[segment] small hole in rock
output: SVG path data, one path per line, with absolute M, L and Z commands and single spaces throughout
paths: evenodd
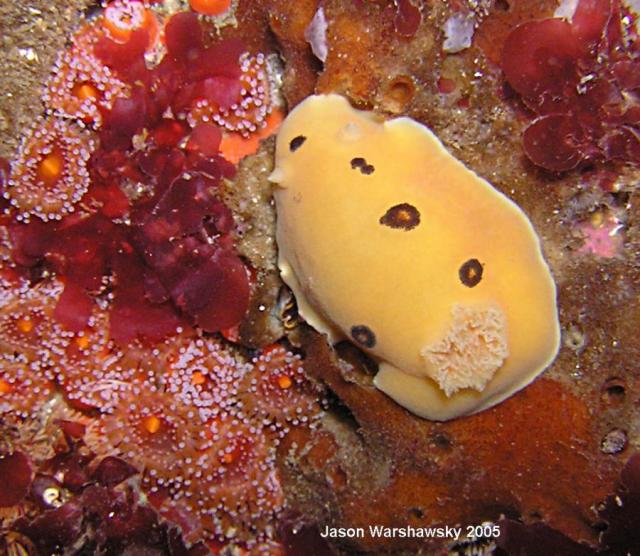
M 394 112 L 399 112 L 405 110 L 407 106 L 414 99 L 416 88 L 412 78 L 404 75 L 400 75 L 393 79 L 387 87 L 384 100 L 386 105 L 386 108 Z
M 498 10 L 505 11 L 509 11 L 510 9 L 510 5 L 508 1 L 506 0 L 496 0 L 495 5 L 496 9 Z
M 602 389 L 602 401 L 611 406 L 618 406 L 624 403 L 626 392 L 624 381 L 620 378 L 616 377 L 612 377 L 605 382 Z
M 575 325 L 571 324 L 566 330 L 564 337 L 564 342 L 567 347 L 572 350 L 578 352 L 582 351 L 586 344 L 586 338 L 582 330 Z
M 439 448 L 444 450 L 452 448 L 453 443 L 452 439 L 445 433 L 441 432 L 437 432 L 432 436 L 432 440 L 435 446 Z

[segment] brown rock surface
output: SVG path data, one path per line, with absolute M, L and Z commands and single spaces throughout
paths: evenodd
M 22 2 L 0 2 L 0 49 L 2 53 L 0 60 L 0 73 L 2 80 L 0 99 L 0 156 L 10 157 L 18 143 L 22 132 L 30 126 L 34 117 L 42 111 L 40 97 L 44 83 L 49 74 L 52 63 L 58 51 L 64 46 L 66 38 L 78 27 L 84 10 L 91 4 L 91 0 L 71 0 L 63 2 L 45 2 L 37 0 L 30 0 Z

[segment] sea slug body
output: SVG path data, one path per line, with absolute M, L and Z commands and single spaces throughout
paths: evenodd
M 412 412 L 427 419 L 446 420 L 489 408 L 527 385 L 552 362 L 558 350 L 559 334 L 555 285 L 531 223 L 519 207 L 452 156 L 430 130 L 407 117 L 384 121 L 372 113 L 355 110 L 339 95 L 310 96 L 288 115 L 277 138 L 276 167 L 271 177 L 275 185 L 280 274 L 294 292 L 302 317 L 333 341 L 347 338 L 378 360 L 379 370 L 374 382 L 377 387 Z

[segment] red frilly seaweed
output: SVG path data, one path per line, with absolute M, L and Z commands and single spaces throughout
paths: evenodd
M 37 477 L 38 487 L 32 490 L 32 496 L 37 497 L 39 491 L 49 489 L 59 491 L 64 503 L 43 511 L 34 517 L 24 517 L 17 520 L 12 527 L 30 539 L 42 553 L 57 553 L 63 547 L 73 547 L 83 553 L 144 554 L 207 554 L 200 543 L 192 552 L 185 546 L 179 533 L 175 528 L 160 520 L 158 514 L 150 507 L 144 504 L 135 490 L 122 483 L 138 472 L 119 458 L 109 457 L 102 460 L 90 477 L 88 470 L 92 462 L 91 458 L 79 458 L 77 452 L 73 450 L 59 455 L 50 464 L 50 471 L 57 476 L 65 467 L 60 465 L 61 459 L 76 462 L 77 473 L 86 479 L 85 483 L 77 486 L 71 493 L 62 490 L 66 487 L 49 475 L 43 474 Z
M 147 67 L 144 56 L 150 44 L 148 30 L 144 25 L 114 39 L 109 33 L 95 32 L 86 46 L 91 56 L 130 87 L 128 95 L 112 99 L 109 110 L 103 110 L 99 145 L 87 163 L 88 179 L 72 214 L 46 223 L 34 218 L 29 223 L 11 222 L 9 226 L 15 263 L 31 267 L 45 263 L 64 279 L 65 289 L 55 310 L 55 318 L 75 333 L 87 327 L 95 295 L 109 294 L 111 302 L 111 336 L 121 343 L 140 337 L 156 341 L 188 322 L 213 332 L 237 325 L 247 309 L 250 291 L 248 270 L 235 251 L 232 238 L 233 216 L 221 199 L 218 189 L 220 179 L 232 177 L 236 169 L 219 156 L 221 129 L 209 122 L 191 127 L 186 121 L 166 115 L 169 107 L 175 116 L 184 116 L 203 98 L 223 108 L 239 100 L 242 44 L 234 39 L 207 44 L 195 13 L 178 13 L 167 22 L 165 29 L 167 55 L 153 70 Z
M 30 462 L 26 455 L 19 451 L 12 452 L 14 453 L 0 455 L 0 475 L 2 479 L 0 486 L 0 507 L 9 507 L 19 503 L 27 495 L 32 479 L 32 471 Z
M 618 0 L 580 0 L 571 22 L 562 19 L 552 18 L 526 22 L 515 28 L 506 39 L 502 55 L 502 66 L 506 80 L 536 117 L 524 132 L 524 152 L 534 164 L 551 171 L 565 171 L 575 167 L 584 160 L 619 160 L 640 163 L 640 122 L 638 68 L 638 46 L 623 10 Z
M 99 464 L 92 474 L 92 478 L 102 485 L 108 487 L 112 487 L 124 481 L 138 472 L 133 466 L 121 459 L 113 456 L 106 456 Z
M 500 520 L 500 535 L 497 539 L 498 548 L 496 552 L 497 556 L 504 556 L 522 554 L 529 556 L 546 556 L 552 554 L 561 554 L 565 556 L 594 556 L 598 553 L 591 547 L 577 542 L 569 538 L 562 533 L 543 523 L 538 523 L 527 525 L 508 519 Z
M 620 482 L 617 491 L 606 499 L 597 509 L 602 531 L 600 538 L 599 546 L 595 547 L 576 542 L 544 523 L 525 524 L 511 519 L 500 519 L 500 535 L 496 539 L 496 555 L 501 556 L 516 554 L 525 554 L 529 556 L 545 556 L 549 554 L 559 554 L 570 556 L 584 556 L 630 554 L 637 554 L 640 548 L 640 454 L 635 453 L 627 462 L 621 473 Z

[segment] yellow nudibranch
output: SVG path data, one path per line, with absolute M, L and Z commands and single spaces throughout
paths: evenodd
M 372 113 L 355 110 L 343 97 L 333 94 L 308 97 L 287 116 L 277 137 L 275 170 L 270 178 L 275 184 L 280 275 L 294 292 L 302 317 L 333 342 L 347 338 L 369 353 L 380 365 L 373 384 L 416 415 L 432 420 L 447 420 L 491 407 L 527 385 L 551 363 L 560 347 L 555 285 L 531 223 L 519 207 L 452 156 L 428 128 L 406 117 L 384 121 Z

